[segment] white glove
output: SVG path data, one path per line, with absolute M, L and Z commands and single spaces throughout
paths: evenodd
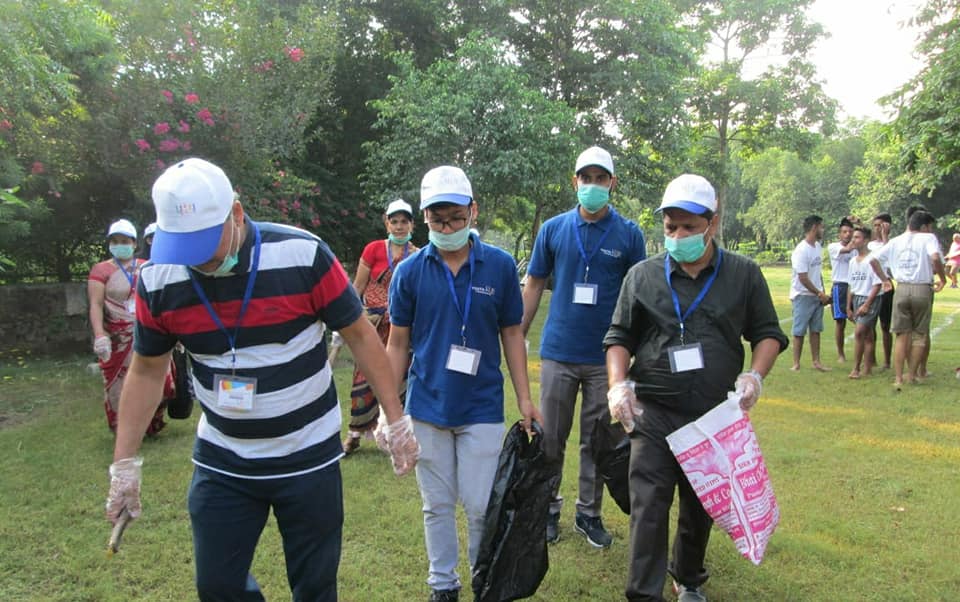
M 740 395 L 740 407 L 744 412 L 748 412 L 757 402 L 762 392 L 762 377 L 756 370 L 750 370 L 740 374 L 736 379 L 735 388 L 736 393 Z
M 338 331 L 333 331 L 331 335 L 331 346 L 341 346 L 344 344 L 344 340 Z
M 112 351 L 112 345 L 111 340 L 106 334 L 95 338 L 93 346 L 93 351 L 98 357 L 100 361 L 105 362 L 109 361 Z
M 138 456 L 119 460 L 110 465 L 109 471 L 111 479 L 110 487 L 106 504 L 106 519 L 112 523 L 116 523 L 123 509 L 127 510 L 131 518 L 137 518 L 141 512 L 140 489 L 143 457 Z
M 620 422 L 628 434 L 635 429 L 635 417 L 638 417 L 642 412 L 637 402 L 633 381 L 625 380 L 614 384 L 607 392 L 608 406 L 612 418 Z
M 419 444 L 414 436 L 412 420 L 409 415 L 404 415 L 398 420 L 388 425 L 386 430 L 387 436 L 387 441 L 395 474 L 401 476 L 407 473 L 414 468 L 421 452 Z
M 388 427 L 385 413 L 381 407 L 376 426 L 372 432 L 378 448 L 384 453 L 389 454 L 390 450 L 387 438 L 387 429 Z

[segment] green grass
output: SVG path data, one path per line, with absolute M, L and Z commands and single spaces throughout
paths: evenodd
M 801 372 L 789 372 L 789 349 L 766 381 L 764 396 L 752 414 L 781 508 L 781 522 L 759 568 L 738 555 L 727 535 L 715 529 L 706 561 L 713 575 L 705 588 L 712 601 L 955 600 L 960 589 L 960 510 L 955 500 L 960 478 L 960 385 L 952 373 L 960 361 L 960 292 L 948 289 L 937 296 L 933 325 L 935 330 L 929 382 L 895 393 L 890 372 L 855 381 L 845 378 L 850 366 L 837 366 L 830 323 L 824 333 L 822 355 L 832 373 L 809 370 L 809 351 L 805 349 Z M 189 459 L 196 419 L 172 422 L 158 437 L 145 441 L 144 516 L 128 530 L 120 554 L 108 560 L 104 552 L 109 530 L 102 513 L 113 441 L 103 418 L 100 378 L 84 372 L 88 357 L 51 360 L 9 350 L 0 356 L 0 549 L 0 600 L 114 601 L 195 599 L 190 529 L 185 494 L 192 469 Z M 361 451 L 343 462 L 345 519 L 339 590 L 341 600 L 394 602 L 427 598 L 420 498 L 413 477 L 394 478 L 387 459 L 365 440 Z M 534 601 L 622 600 L 627 561 L 628 519 L 607 499 L 603 516 L 615 539 L 612 549 L 596 551 L 572 532 L 573 504 L 564 507 L 560 543 L 550 548 L 551 567 Z M 252 570 L 269 600 L 289 599 L 280 540 L 272 519 L 263 535 Z M 765 269 L 780 317 L 789 319 L 789 269 Z M 576 499 L 576 453 L 568 454 L 562 492 L 567 501 Z M 348 397 L 351 364 L 347 354 L 337 362 L 336 379 L 341 399 Z M 530 367 L 534 398 L 538 398 L 539 358 L 532 353 Z M 538 331 L 546 312 L 546 297 L 533 330 Z M 508 384 L 508 417 L 517 418 Z M 461 577 L 469 588 L 468 566 L 461 562 Z

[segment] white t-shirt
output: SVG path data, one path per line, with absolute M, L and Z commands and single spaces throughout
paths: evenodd
M 841 251 L 845 245 L 840 242 L 834 242 L 828 245 L 828 252 L 832 268 L 831 275 L 831 281 L 834 283 L 842 283 L 849 282 L 848 275 L 849 262 L 857 256 L 857 252 L 853 250 L 842 252 Z
M 806 273 L 813 286 L 819 290 L 823 291 L 823 284 L 821 271 L 823 262 L 821 245 L 818 241 L 811 245 L 802 239 L 793 252 L 791 258 L 792 270 L 791 287 L 789 298 L 792 299 L 800 295 L 817 296 L 805 287 L 799 280 L 799 274 Z
M 940 253 L 939 243 L 932 233 L 908 231 L 894 238 L 878 250 L 871 252 L 870 257 L 878 259 L 882 265 L 888 266 L 894 280 L 898 283 L 906 283 L 927 284 L 933 282 L 933 273 L 932 258 Z
M 858 255 L 849 261 L 849 283 L 850 291 L 853 295 L 868 296 L 875 285 L 882 284 L 881 280 L 874 271 L 869 256 L 865 256 L 861 259 Z

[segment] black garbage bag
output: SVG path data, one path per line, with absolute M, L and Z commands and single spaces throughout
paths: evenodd
M 175 347 L 172 353 L 175 397 L 167 400 L 167 414 L 172 419 L 187 419 L 191 416 L 194 400 L 193 390 L 188 357 L 185 351 Z
M 497 472 L 486 512 L 483 536 L 472 576 L 472 588 L 477 602 L 505 602 L 528 597 L 535 593 L 548 569 L 548 556 L 546 538 L 546 525 L 552 493 L 560 478 L 559 463 L 547 459 L 543 449 L 543 434 L 541 426 L 534 421 L 535 437 L 529 438 L 518 421 L 507 433 L 499 459 Z
M 611 496 L 622 511 L 630 515 L 629 478 L 630 440 L 620 423 L 610 423 L 602 418 L 598 418 L 594 424 L 591 436 L 591 449 L 597 473 L 603 480 Z

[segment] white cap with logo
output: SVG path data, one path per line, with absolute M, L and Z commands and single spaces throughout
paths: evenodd
M 593 146 L 582 152 L 578 157 L 575 166 L 575 174 L 579 174 L 582 169 L 591 166 L 597 166 L 607 171 L 611 176 L 615 174 L 613 160 L 609 152 L 604 149 L 597 146 Z
M 108 230 L 107 238 L 115 234 L 118 234 L 130 237 L 130 238 L 137 239 L 137 233 L 136 229 L 132 223 L 125 219 L 120 219 L 111 224 Z
M 413 211 L 411 205 L 402 199 L 396 199 L 388 204 L 385 214 L 388 218 L 389 217 L 398 212 L 406 212 L 412 219 L 413 215 Z
M 234 199 L 233 187 L 224 172 L 214 164 L 199 158 L 190 158 L 169 167 L 154 183 L 152 191 L 157 217 L 157 226 L 151 252 L 151 262 L 161 264 L 199 265 L 211 259 L 216 251 L 222 234 L 224 225 L 233 205 Z
M 423 176 L 420 192 L 420 209 L 423 210 L 435 204 L 448 203 L 464 206 L 469 205 L 473 198 L 473 193 L 471 184 L 465 173 L 460 168 L 452 166 L 441 166 L 430 170 Z
M 668 185 L 664 193 L 661 205 L 656 211 L 672 208 L 682 209 L 690 213 L 700 215 L 707 212 L 715 213 L 717 209 L 717 200 L 715 191 L 710 182 L 701 176 L 693 174 L 683 174 L 671 181 Z
M 145 238 L 149 236 L 154 234 L 157 228 L 157 223 L 152 221 L 144 230 L 144 236 Z

